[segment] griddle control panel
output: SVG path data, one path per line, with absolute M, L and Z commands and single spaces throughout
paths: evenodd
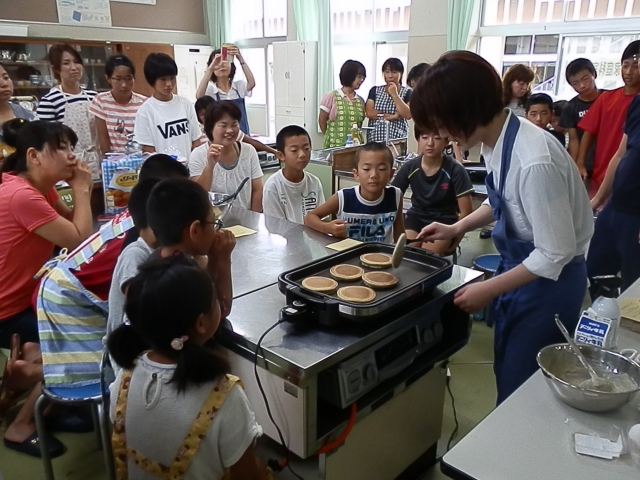
M 415 359 L 438 343 L 442 338 L 444 329 L 438 314 L 424 318 L 415 325 L 406 328 L 387 337 L 360 353 L 342 362 L 333 368 L 321 373 L 319 377 L 319 396 L 340 408 L 345 408 L 384 381 L 393 377 L 412 364 Z

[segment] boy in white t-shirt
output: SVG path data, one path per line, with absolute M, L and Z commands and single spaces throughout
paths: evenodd
M 145 59 L 144 70 L 145 79 L 154 89 L 153 95 L 141 106 L 136 115 L 134 129 L 134 140 L 140 144 L 145 152 L 152 153 L 156 152 L 179 156 L 178 160 L 186 163 L 191 151 L 201 143 L 201 135 L 197 117 L 191 103 L 188 99 L 172 94 L 176 86 L 177 66 L 174 60 L 166 54 L 158 53 L 152 53 Z
M 269 178 L 264 186 L 263 201 L 263 212 L 269 216 L 285 219 L 298 224 L 304 224 L 304 217 L 309 213 L 325 202 L 321 181 L 316 176 L 304 171 L 310 160 L 311 152 L 311 142 L 309 134 L 304 128 L 294 125 L 290 125 L 282 129 L 278 134 L 276 140 L 277 156 L 281 163 L 284 163 L 284 168 Z

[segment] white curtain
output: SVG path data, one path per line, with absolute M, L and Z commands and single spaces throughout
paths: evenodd
M 319 105 L 323 96 L 334 89 L 333 60 L 333 53 L 332 32 L 330 0 L 293 0 L 293 4 L 297 31 L 297 37 L 299 41 L 318 41 L 318 93 L 317 104 Z
M 205 0 L 208 30 L 210 45 L 215 49 L 221 48 L 222 44 L 228 41 L 228 36 L 230 21 L 230 0 Z
M 467 48 L 470 32 L 472 19 L 477 0 L 448 0 L 447 44 L 447 50 L 463 50 Z

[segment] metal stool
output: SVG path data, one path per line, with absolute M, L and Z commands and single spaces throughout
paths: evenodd
M 495 274 L 501 262 L 501 256 L 498 254 L 484 254 L 474 258 L 472 262 L 473 268 L 484 273 L 485 277 L 485 280 L 492 278 Z M 486 307 L 483 312 L 484 318 L 488 326 L 492 326 L 493 322 L 490 318 L 490 307 Z

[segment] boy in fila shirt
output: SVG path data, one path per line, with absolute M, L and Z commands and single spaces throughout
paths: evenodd
M 155 152 L 178 156 L 181 161 L 186 162 L 192 150 L 201 143 L 201 134 L 197 117 L 189 99 L 172 94 L 176 86 L 177 66 L 174 60 L 166 54 L 158 53 L 152 53 L 146 58 L 144 66 L 144 74 L 147 81 L 154 89 L 153 95 L 141 106 L 136 115 L 134 130 L 134 140 L 140 144 L 145 152 L 151 153 Z
M 304 217 L 319 206 L 325 203 L 324 195 L 321 182 L 316 176 L 304 171 L 310 160 L 311 152 L 311 141 L 308 132 L 302 127 L 295 125 L 290 125 L 282 129 L 276 137 L 277 157 L 285 167 L 270 177 L 265 184 L 263 198 L 263 211 L 265 215 L 285 219 L 298 224 L 304 224 Z
M 394 243 L 405 230 L 402 206 L 402 194 L 399 188 L 388 185 L 393 173 L 394 156 L 385 144 L 373 142 L 359 148 L 355 155 L 353 175 L 360 185 L 338 191 L 325 203 L 308 214 L 305 218 L 305 225 L 323 233 L 339 238 L 349 238 L 365 242 L 375 242 Z M 338 219 L 325 223 L 320 219 L 335 214 Z

